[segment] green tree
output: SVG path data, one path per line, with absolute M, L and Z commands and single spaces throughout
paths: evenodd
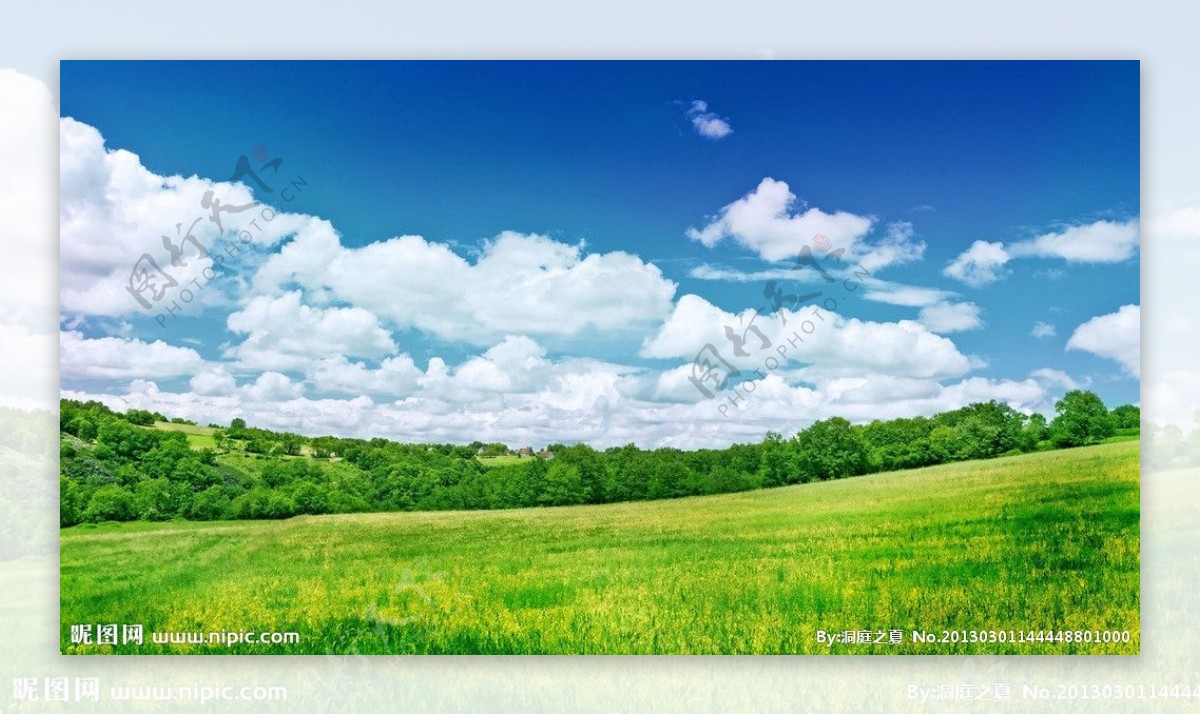
M 158 478 L 143 481 L 136 486 L 133 493 L 133 505 L 134 511 L 139 519 L 150 521 L 166 521 L 177 515 L 178 500 L 170 482 L 165 478 Z
M 76 481 L 60 475 L 60 527 L 68 527 L 80 523 L 83 519 L 83 511 L 80 503 L 82 499 L 80 487 Z
M 849 421 L 839 417 L 817 422 L 801 432 L 795 438 L 797 471 L 807 479 L 828 480 L 861 474 L 866 471 L 869 463 L 868 450 L 862 438 Z
M 125 413 L 125 419 L 132 424 L 142 426 L 149 426 L 154 425 L 156 414 L 145 410 L 131 409 Z
M 74 434 L 81 439 L 89 441 L 95 440 L 98 432 L 96 425 L 93 421 L 85 417 L 78 417 L 72 424 Z
M 187 514 L 188 518 L 195 520 L 206 521 L 218 520 L 224 517 L 229 506 L 229 500 L 219 486 L 212 486 L 195 495 Z
M 301 447 L 302 443 L 300 438 L 294 435 L 285 435 L 283 439 L 282 446 L 283 453 L 290 456 L 299 456 L 301 453 Z
M 1115 429 L 1113 420 L 1103 402 L 1095 393 L 1089 391 L 1071 390 L 1055 405 L 1056 415 L 1050 426 L 1051 439 L 1059 446 L 1064 447 L 1077 446 L 1096 443 L 1114 434 Z
M 584 503 L 588 497 L 578 467 L 555 460 L 547 470 L 538 502 L 543 505 L 558 506 Z
M 1140 408 L 1131 404 L 1126 404 L 1113 409 L 1110 414 L 1113 418 L 1115 429 L 1140 429 Z
M 1045 416 L 1039 413 L 1033 413 L 1027 417 L 1025 425 L 1022 430 L 1023 439 L 1022 448 L 1025 451 L 1031 451 L 1037 448 L 1040 443 L 1049 439 L 1049 428 L 1047 420 Z
M 294 487 L 292 494 L 296 514 L 323 514 L 330 513 L 332 509 L 329 491 L 325 486 L 307 481 L 300 481 Z
M 785 441 L 778 432 L 767 432 L 764 442 L 760 446 L 759 480 L 764 487 L 772 487 L 781 486 L 792 482 L 790 468 L 791 445 Z
M 135 518 L 133 496 L 128 489 L 114 485 L 102 486 L 93 494 L 83 515 L 83 519 L 88 522 L 115 521 L 129 521 Z
M 274 490 L 262 488 L 255 488 L 233 500 L 230 508 L 234 519 L 280 519 L 292 516 L 295 511 L 294 503 L 286 496 Z

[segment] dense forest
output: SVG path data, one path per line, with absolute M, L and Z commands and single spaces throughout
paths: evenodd
M 314 438 L 250 427 L 240 417 L 227 426 L 196 426 L 186 420 L 140 410 L 117 413 L 98 402 L 61 401 L 61 526 L 105 521 L 271 519 L 310 514 L 414 510 L 492 509 L 648 500 L 741 491 L 1094 443 L 1138 435 L 1140 408 L 1126 404 L 1110 411 L 1095 393 L 1074 390 L 1057 403 L 1055 419 L 1023 414 L 999 402 L 978 403 L 930 417 L 902 418 L 856 425 L 837 417 L 817 422 L 791 437 L 769 432 L 761 443 L 691 451 L 668 448 L 644 450 L 633 445 L 597 450 L 583 444 L 553 444 L 530 456 L 518 456 L 503 444 L 402 444 L 383 439 Z

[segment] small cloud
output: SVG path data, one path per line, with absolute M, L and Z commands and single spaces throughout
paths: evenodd
M 1101 221 L 1067 227 L 1061 231 L 1045 233 L 1029 240 L 1008 244 L 978 240 L 944 268 L 943 274 L 974 287 L 980 287 L 1003 278 L 1009 272 L 1005 265 L 1015 258 L 1059 258 L 1069 263 L 1092 264 L 1117 263 L 1136 255 L 1139 243 L 1139 219 L 1131 219 L 1123 222 Z M 1048 269 L 1037 274 L 1057 281 L 1065 275 L 1060 269 Z
M 1039 270 L 1033 274 L 1035 278 L 1044 278 L 1048 280 L 1055 281 L 1062 279 L 1067 274 L 1064 270 L 1057 268 L 1047 268 L 1049 269 Z
M 857 255 L 859 249 L 856 245 L 871 229 L 875 219 L 842 211 L 827 213 L 815 207 L 804 208 L 785 182 L 766 176 L 757 187 L 741 198 L 727 205 L 701 229 L 688 228 L 685 235 L 709 248 L 727 237 L 755 252 L 766 261 L 782 261 L 800 255 L 802 248 L 819 234 L 826 237 L 831 244 Z M 899 253 L 912 252 L 900 243 L 892 247 Z
M 1001 242 L 989 242 L 977 239 L 969 249 L 958 256 L 944 268 L 943 274 L 974 287 L 980 287 L 998 280 L 1006 273 L 1005 264 L 1009 261 L 1010 256 Z
M 1076 381 L 1063 371 L 1049 368 L 1034 369 L 1029 376 L 1039 383 L 1049 388 L 1059 388 L 1070 390 L 1083 388 L 1085 389 L 1090 386 L 1090 378 L 1086 378 L 1081 382 Z
M 696 131 L 700 136 L 714 141 L 722 139 L 733 132 L 728 120 L 708 111 L 708 104 L 702 100 L 694 100 L 686 113 Z
M 1130 258 L 1136 251 L 1139 243 L 1140 227 L 1137 218 L 1122 222 L 1102 221 L 1068 227 L 1061 231 L 1045 233 L 1033 239 L 1016 243 L 1009 248 L 1010 255 L 1063 259 L 1070 263 L 1117 263 Z
M 911 222 L 899 221 L 888 224 L 885 237 L 872 245 L 860 244 L 855 252 L 861 255 L 856 256 L 860 267 L 872 274 L 888 266 L 920 260 L 924 255 L 926 244 L 922 241 L 913 241 L 914 230 Z
M 1124 305 L 1117 312 L 1095 317 L 1077 327 L 1068 341 L 1066 350 L 1080 350 L 1117 361 L 1131 376 L 1140 377 L 1140 305 Z
M 1039 321 L 1035 323 L 1031 333 L 1033 337 L 1041 339 L 1053 337 L 1057 334 L 1055 325 Z
M 758 271 L 743 271 L 704 263 L 694 268 L 689 272 L 689 276 L 700 280 L 738 282 L 754 282 L 772 280 L 795 280 L 800 274 L 796 268 L 778 269 L 773 269 Z
M 921 309 L 918 320 L 932 332 L 942 334 L 976 329 L 983 326 L 980 308 L 972 302 L 959 303 L 940 302 Z
M 914 213 L 931 213 L 936 211 L 936 209 L 933 205 L 927 204 L 921 204 L 911 208 L 910 211 Z
M 937 289 L 886 283 L 879 281 L 877 286 L 870 288 L 863 296 L 865 300 L 907 307 L 927 307 L 943 302 L 955 296 L 953 292 Z

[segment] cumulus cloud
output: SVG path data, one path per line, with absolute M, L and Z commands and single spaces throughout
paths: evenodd
M 342 354 L 313 362 L 306 367 L 306 377 L 318 392 L 325 393 L 369 394 L 379 396 L 403 396 L 413 392 L 423 374 L 408 354 L 384 358 L 375 369 L 361 361 L 352 362 Z
M 872 273 L 889 266 L 920 260 L 925 253 L 926 243 L 914 239 L 914 229 L 910 222 L 895 222 L 888 225 L 883 236 L 875 240 L 866 240 L 876 220 L 842 211 L 831 214 L 816 208 L 796 209 L 798 200 L 786 183 L 767 177 L 747 195 L 724 207 L 701 230 L 691 226 L 685 233 L 688 237 L 710 248 L 726 238 L 753 251 L 763 260 L 776 261 L 798 257 L 805 246 L 816 247 L 820 256 L 823 251 L 834 250 L 840 261 Z M 710 280 L 749 281 L 763 276 L 778 277 L 785 272 L 778 270 L 746 272 L 703 265 L 691 271 L 693 277 Z
M 1036 321 L 1030 334 L 1036 338 L 1043 339 L 1053 337 L 1057 335 L 1056 327 L 1052 324 L 1040 321 Z
M 63 377 L 72 378 L 128 379 L 139 378 L 166 378 L 193 374 L 205 364 L 196 350 L 169 345 L 161 340 L 148 343 L 141 340 L 112 337 L 86 338 L 81 332 L 68 330 L 60 334 L 60 370 Z
M 486 346 L 510 334 L 569 339 L 582 334 L 637 334 L 661 320 L 670 309 L 676 284 L 664 278 L 659 268 L 628 253 L 585 254 L 581 246 L 562 243 L 543 236 L 505 232 L 485 243 L 474 264 L 445 246 L 417 236 L 404 236 L 355 248 L 343 246 L 338 235 L 327 222 L 315 222 L 302 228 L 278 253 L 271 256 L 254 277 L 255 291 L 268 296 L 294 285 L 370 311 L 399 329 L 415 328 L 444 339 Z
M 236 388 L 236 379 L 221 366 L 213 366 L 200 371 L 190 379 L 189 384 L 191 390 L 200 395 L 209 396 L 225 396 L 234 395 Z
M 1006 273 L 1004 266 L 1011 258 L 1002 243 L 977 240 L 965 251 L 948 264 L 943 270 L 943 274 L 974 287 L 980 287 L 1000 279 Z
M 714 141 L 724 138 L 733 132 L 728 120 L 710 111 L 706 102 L 702 100 L 694 100 L 690 105 L 686 113 L 695 130 L 700 136 Z
M 687 378 L 689 366 L 684 365 L 641 379 L 620 368 L 577 370 L 573 366 L 549 376 L 534 392 L 494 395 L 468 403 L 455 402 L 451 393 L 416 395 L 391 403 L 374 401 L 368 396 L 314 399 L 303 394 L 298 384 L 277 373 L 267 373 L 231 396 L 163 391 L 154 382 L 139 381 L 123 394 L 64 391 L 64 396 L 76 399 L 98 399 L 118 410 L 149 409 L 206 423 L 226 424 L 232 416 L 242 416 L 252 424 L 311 435 L 334 434 L 364 437 L 384 436 L 403 441 L 464 443 L 476 439 L 534 446 L 579 440 L 602 448 L 634 442 L 645 447 L 668 446 L 689 449 L 760 440 L 768 430 L 791 434 L 818 420 L 837 415 L 858 422 L 940 412 L 974 402 L 997 399 L 1023 411 L 1048 411 L 1055 400 L 1051 388 L 1034 379 L 1000 380 L 971 377 L 944 384 L 933 378 L 899 377 L 860 368 L 841 367 L 794 374 L 773 371 L 754 383 L 752 396 L 729 406 L 727 391 L 710 400 L 702 398 Z
M 675 310 L 656 333 L 643 344 L 642 356 L 652 358 L 695 358 L 706 345 L 713 345 L 731 363 L 752 369 L 762 363 L 769 349 L 772 356 L 782 346 L 786 346 L 786 360 L 829 366 L 868 368 L 887 374 L 920 377 L 948 377 L 962 375 L 972 368 L 972 363 L 949 339 L 936 335 L 919 323 L 912 321 L 882 323 L 842 318 L 834 313 L 809 307 L 795 312 L 783 309 L 773 317 L 759 316 L 752 309 L 735 314 L 724 311 L 698 296 L 689 294 L 680 298 Z M 729 333 L 744 341 L 744 357 L 735 356 Z M 762 338 L 750 328 L 757 328 Z
M 375 358 L 394 353 L 397 348 L 389 333 L 382 328 L 376 316 L 363 308 L 315 307 L 303 304 L 300 291 L 292 291 L 279 296 L 259 296 L 252 299 L 243 309 L 230 314 L 226 326 L 234 333 L 247 336 L 243 342 L 229 349 L 225 356 L 235 359 L 242 367 L 277 370 L 299 370 L 315 359 L 337 356 Z
M 240 388 L 241 393 L 250 401 L 261 403 L 271 403 L 289 400 L 300 397 L 303 392 L 303 386 L 282 373 L 271 371 L 260 373 L 255 381 Z
M 143 167 L 138 156 L 123 149 L 108 150 L 99 131 L 70 117 L 60 120 L 60 178 L 61 310 L 68 315 L 99 316 L 155 315 L 173 302 L 190 311 L 229 302 L 226 293 L 239 287 L 237 279 L 229 279 L 235 265 L 253 266 L 255 250 L 272 245 L 313 219 L 305 216 L 266 212 L 260 207 L 233 214 L 223 213 L 220 229 L 200 203 L 209 190 L 226 206 L 241 207 L 256 203 L 250 189 L 241 183 L 216 182 L 198 177 L 161 176 Z M 149 264 L 139 262 L 145 254 L 155 263 L 145 270 L 154 278 L 156 289 L 143 295 L 150 308 L 139 303 L 129 290 L 135 266 L 146 268 Z M 168 240 L 181 252 L 173 257 L 163 240 Z M 195 243 L 213 251 L 204 258 Z M 215 256 L 223 254 L 223 266 L 214 267 Z M 209 284 L 214 275 L 222 277 Z
M 702 229 L 689 228 L 685 234 L 708 248 L 727 238 L 755 252 L 766 261 L 779 261 L 798 256 L 803 246 L 810 244 L 817 234 L 825 235 L 835 247 L 849 249 L 872 229 L 873 219 L 841 211 L 831 214 L 814 207 L 800 212 L 793 211 L 798 200 L 786 183 L 767 177 L 747 195 L 727 205 Z
M 1029 257 L 1062 259 L 1070 263 L 1116 263 L 1132 257 L 1136 251 L 1139 240 L 1139 220 L 1134 219 L 1123 222 L 1101 221 L 1068 227 L 1060 231 L 1044 233 L 1032 239 L 1006 245 L 1001 242 L 976 241 L 943 269 L 944 274 L 974 287 L 980 287 L 1003 278 L 1009 272 L 1005 267 L 1012 259 Z M 1061 270 L 1054 273 L 1048 271 L 1044 274 L 1053 280 L 1062 276 Z
M 469 255 L 420 236 L 400 236 L 359 246 L 346 246 L 332 224 L 318 218 L 280 213 L 260 236 L 235 291 L 207 294 L 203 304 L 231 311 L 224 324 L 240 341 L 225 347 L 224 362 L 204 361 L 196 350 L 122 336 L 114 320 L 86 320 L 89 332 L 104 324 L 118 337 L 89 338 L 69 327 L 63 334 L 63 376 L 83 380 L 127 381 L 130 386 L 63 392 L 66 397 L 102 399 L 118 410 L 136 407 L 223 425 L 236 415 L 262 427 L 311 434 L 381 436 L 415 442 L 491 440 L 533 445 L 580 440 L 602 447 L 627 443 L 691 448 L 760 439 L 767 430 L 791 432 L 834 414 L 857 421 L 938 412 L 977 400 L 999 399 L 1025 411 L 1049 405 L 1064 382 L 1043 373 L 1012 381 L 967 376 L 979 363 L 937 332 L 965 331 L 979 322 L 979 309 L 948 291 L 867 281 L 868 299 L 922 309 L 921 321 L 871 322 L 805 309 L 768 316 L 724 311 L 695 295 L 674 299 L 676 287 L 653 265 L 625 252 L 597 253 L 540 235 L 503 232 Z M 162 256 L 161 236 L 186 216 L 195 215 L 197 197 L 212 189 L 230 203 L 254 200 L 246 186 L 153 174 L 132 153 L 107 149 L 99 132 L 73 120 L 63 119 L 63 307 L 68 316 L 128 316 L 139 308 L 125 289 L 132 260 L 145 251 Z M 926 249 L 907 222 L 890 223 L 878 238 L 870 235 L 875 219 L 802 207 L 784 182 L 768 179 L 689 236 L 708 247 L 729 238 L 769 261 L 793 257 L 819 233 L 869 271 L 920 259 Z M 755 381 L 754 395 L 729 417 L 715 409 L 728 395 L 707 399 L 692 383 L 694 356 L 709 342 L 748 374 L 787 344 L 786 364 Z M 654 367 L 575 356 L 562 348 L 575 339 L 611 345 L 627 338 Z M 406 329 L 478 349 L 460 358 L 422 357 L 424 368 L 401 349 Z M 738 272 L 702 265 L 693 276 L 732 281 L 787 279 L 795 270 Z M 744 337 L 749 356 L 734 357 L 725 326 Z M 217 236 L 207 221 L 196 228 L 208 246 Z M 762 330 L 767 349 L 746 329 L 752 319 Z M 1056 250 L 1049 238 L 1039 250 Z
M 1115 312 L 1095 317 L 1077 327 L 1067 342 L 1067 350 L 1081 350 L 1116 361 L 1132 376 L 1140 378 L 1140 305 L 1124 305 Z
M 945 302 L 939 302 L 920 309 L 919 321 L 934 333 L 950 333 L 976 329 L 982 327 L 981 310 L 976 304 L 968 302 L 955 303 Z

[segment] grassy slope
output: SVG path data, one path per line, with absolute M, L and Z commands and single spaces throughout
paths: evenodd
M 485 466 L 492 467 L 514 465 L 526 460 L 533 459 L 533 456 L 524 457 L 517 455 L 504 455 L 500 456 L 480 456 L 475 458 Z
M 177 423 L 163 422 L 154 422 L 153 429 L 165 431 L 176 431 L 184 433 L 187 438 L 189 447 L 194 450 L 211 449 L 218 453 L 218 461 L 229 461 L 224 458 L 226 454 L 231 454 L 230 450 L 219 450 L 213 437 L 216 428 Z M 312 457 L 312 448 L 306 444 L 300 447 L 301 453 L 298 457 Z M 240 440 L 232 440 L 233 443 L 244 449 L 244 442 Z M 282 459 L 296 458 L 288 455 L 277 455 Z M 237 455 L 236 451 L 231 453 Z M 326 461 L 337 461 L 336 459 Z
M 297 518 L 279 523 L 131 524 L 62 531 L 62 640 L 68 652 L 71 623 L 143 623 L 150 629 L 299 631 L 300 646 L 193 647 L 193 652 L 326 653 L 828 653 L 815 639 L 815 630 L 905 628 L 905 646 L 835 646 L 839 653 L 1136 653 L 1138 649 L 1139 540 L 1138 443 L 1126 442 L 746 493 L 656 502 L 496 512 L 407 513 Z M 1134 637 L 1128 645 L 1027 644 L 913 646 L 907 632 L 913 629 L 1128 629 Z M 135 652 L 179 652 L 187 646 L 146 646 Z
M 184 433 L 187 437 L 190 447 L 197 450 L 205 448 L 216 450 L 216 445 L 212 435 L 216 431 L 214 428 L 167 422 L 154 422 L 154 429 L 165 431 L 176 431 Z

